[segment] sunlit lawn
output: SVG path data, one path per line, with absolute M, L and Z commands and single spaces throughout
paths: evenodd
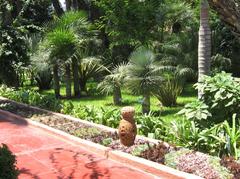
M 81 98 L 77 99 L 76 98 L 72 99 L 61 99 L 65 101 L 70 101 L 72 102 L 74 106 L 81 105 L 92 105 L 96 107 L 106 107 L 104 106 L 111 107 L 115 107 L 120 108 L 123 106 L 134 106 L 137 112 L 141 112 L 141 96 L 134 95 L 129 91 L 124 89 L 123 91 L 122 89 L 122 95 L 123 105 L 121 106 L 114 106 L 112 101 L 112 96 L 96 95 L 90 95 L 82 96 Z M 166 121 L 172 121 L 170 120 L 174 118 L 178 118 L 181 116 L 176 115 L 177 112 L 181 110 L 184 106 L 186 104 L 195 100 L 197 94 L 195 90 L 193 89 L 192 84 L 187 84 L 181 96 L 177 99 L 178 105 L 175 107 L 162 107 L 159 102 L 158 99 L 153 96 L 151 98 L 151 110 L 156 113 L 161 115 L 160 116 Z M 55 92 L 52 90 L 47 90 L 40 93 L 47 94 L 52 94 Z M 65 96 L 65 89 L 63 86 L 61 89 L 61 95 Z M 88 85 L 92 86 L 96 86 L 97 85 L 91 84 Z

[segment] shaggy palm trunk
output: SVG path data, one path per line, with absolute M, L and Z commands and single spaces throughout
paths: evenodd
M 80 78 L 79 82 L 81 91 L 87 92 L 86 83 L 87 80 L 83 79 Z
M 71 71 L 70 64 L 66 64 L 65 67 L 66 73 L 65 71 L 65 76 L 66 90 L 66 97 L 69 98 L 71 97 Z
M 58 1 L 60 0 L 52 0 L 52 4 L 54 8 L 56 13 L 59 17 L 64 14 L 64 11 L 62 7 L 60 2 Z
M 72 62 L 73 77 L 74 87 L 74 96 L 76 97 L 80 97 L 80 89 L 79 80 L 78 65 L 77 59 L 74 59 L 73 57 Z
M 211 32 L 209 24 L 209 9 L 208 2 L 205 0 L 201 0 L 200 17 L 200 22 L 199 37 L 198 56 L 198 82 L 201 82 L 202 76 L 205 75 L 209 75 L 210 71 L 211 50 Z M 200 88 L 198 91 L 198 97 L 201 98 L 202 94 L 202 92 Z
M 144 114 L 148 114 L 150 111 L 150 95 L 148 92 L 143 94 L 142 109 L 142 113 Z
M 114 87 L 113 94 L 113 99 L 114 105 L 121 105 L 122 104 L 122 100 L 121 89 L 118 85 L 118 87 Z
M 58 73 L 58 66 L 56 63 L 53 67 L 53 71 L 54 85 L 54 89 L 56 98 L 60 98 L 60 79 Z

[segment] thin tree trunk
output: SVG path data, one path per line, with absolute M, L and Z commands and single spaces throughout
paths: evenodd
M 89 11 L 89 7 L 88 4 L 86 4 L 85 0 L 74 0 L 78 2 L 78 6 L 79 10 L 82 10 Z
M 78 0 L 72 0 L 72 5 L 73 9 L 77 11 L 78 10 L 79 10 Z
M 58 73 L 58 66 L 56 63 L 53 67 L 53 73 L 54 85 L 54 89 L 56 98 L 60 98 L 60 79 Z
M 83 79 L 80 78 L 79 82 L 81 90 L 82 91 L 87 92 L 86 85 L 86 81 L 87 80 Z
M 65 1 L 66 5 L 66 10 L 69 11 L 71 10 L 72 3 L 71 0 L 67 0 Z
M 144 114 L 148 114 L 150 111 L 150 94 L 148 93 L 146 93 L 144 94 L 143 95 L 142 109 L 142 113 Z
M 79 80 L 78 65 L 77 59 L 73 58 L 72 61 L 73 78 L 74 86 L 74 93 L 75 97 L 80 97 L 80 89 Z
M 71 71 L 70 64 L 66 64 L 65 67 L 66 72 L 65 70 L 65 76 L 66 90 L 66 97 L 69 98 L 71 97 Z
M 64 14 L 64 11 L 62 7 L 60 2 L 58 1 L 60 0 L 52 0 L 52 3 L 56 13 L 59 17 Z
M 198 82 L 201 82 L 203 75 L 209 75 L 210 71 L 211 53 L 211 32 L 209 24 L 209 8 L 208 4 L 206 0 L 201 0 L 200 17 L 200 22 L 199 37 L 198 56 Z M 201 98 L 202 94 L 202 92 L 200 88 L 198 91 L 198 97 Z
M 120 87 L 114 87 L 113 95 L 113 99 L 114 105 L 121 105 L 122 104 L 122 100 L 121 89 Z

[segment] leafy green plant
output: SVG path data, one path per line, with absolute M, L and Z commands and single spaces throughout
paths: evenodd
M 5 144 L 2 144 L 2 146 L 0 146 L 0 178 L 3 179 L 17 179 L 19 174 L 19 171 L 16 166 L 16 158 Z
M 59 111 L 61 110 L 62 106 L 62 105 L 61 101 L 55 98 L 55 96 L 51 95 L 42 95 L 39 93 L 35 91 L 27 89 L 22 88 L 18 90 L 12 89 L 14 88 L 9 88 L 6 86 L 2 85 L 1 87 L 0 85 L 0 96 L 2 96 L 18 102 L 22 102 L 23 103 L 40 107 L 54 111 L 60 112 Z
M 159 117 L 153 117 L 150 112 L 149 114 L 148 114 L 137 116 L 136 117 L 138 132 L 141 135 L 148 136 L 146 137 L 154 138 L 156 139 L 160 137 L 162 132 L 164 131 L 163 122 Z
M 74 106 L 72 102 L 65 102 L 63 105 L 63 107 L 61 111 L 62 113 L 67 114 L 72 114 L 72 112 L 74 108 Z
M 116 108 L 106 108 L 102 107 L 100 108 L 96 108 L 93 106 L 78 106 L 72 110 L 72 115 L 74 115 L 76 117 L 92 122 L 104 125 L 115 128 L 119 126 L 118 125 L 120 120 L 120 111 Z
M 210 117 L 212 116 L 210 112 L 207 110 L 209 110 L 209 106 L 208 106 L 203 102 L 198 100 L 196 101 L 195 101 L 186 105 L 185 106 L 182 110 L 177 113 L 180 115 L 184 115 L 187 119 L 192 120 L 198 120 L 196 121 L 206 120 Z
M 205 76 L 202 81 L 195 86 L 199 89 L 201 89 L 203 94 L 201 99 L 205 104 L 209 106 L 209 110 L 211 113 L 213 117 L 218 118 L 222 120 L 229 119 L 231 119 L 232 115 L 236 113 L 238 116 L 240 104 L 240 85 L 231 75 L 224 72 L 216 74 L 214 77 Z

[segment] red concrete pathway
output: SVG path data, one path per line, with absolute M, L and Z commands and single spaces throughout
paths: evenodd
M 8 118 L 0 115 L 0 144 L 3 143 L 7 144 L 17 157 L 17 165 L 21 172 L 20 179 L 126 179 L 153 179 L 154 177 L 149 174 L 133 169 L 132 168 L 104 158 L 83 149 L 76 143 L 60 138 L 62 136 L 54 135 L 44 130 L 40 129 L 28 124 L 25 120 L 18 120 L 16 121 L 11 119 L 5 120 Z

